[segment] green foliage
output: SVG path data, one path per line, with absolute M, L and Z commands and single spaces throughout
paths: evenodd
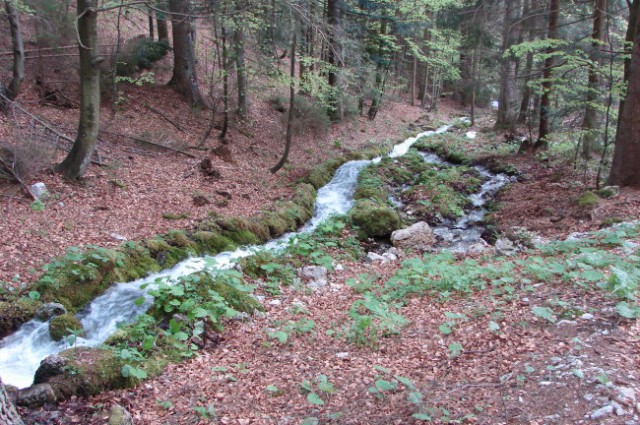
M 587 192 L 582 193 L 578 200 L 578 206 L 581 208 L 591 208 L 595 207 L 598 203 L 599 201 L 599 197 L 594 193 L 590 191 L 585 191 Z

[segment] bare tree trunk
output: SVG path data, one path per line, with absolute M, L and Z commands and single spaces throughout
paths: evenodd
M 638 0 L 634 0 L 633 4 L 626 2 L 630 5 L 629 16 L 629 22 L 625 38 L 625 41 L 630 44 L 634 43 L 634 38 L 640 24 L 640 12 L 637 6 Z M 629 75 L 631 63 L 630 57 L 625 60 L 623 81 L 626 82 L 629 80 Z M 618 116 L 621 117 L 625 102 L 625 98 L 622 98 L 619 104 L 619 111 Z M 626 53 L 631 54 L 630 48 Z M 618 128 L 621 122 L 619 118 L 618 123 Z
M 158 41 L 165 40 L 169 40 L 168 32 L 167 19 L 165 14 L 160 12 L 156 11 L 156 22 L 158 37 Z
M 153 41 L 155 37 L 154 30 L 154 23 L 153 10 L 149 9 L 147 13 L 148 13 L 148 20 L 149 34 L 149 38 Z
M 295 100 L 295 68 L 296 46 L 296 32 L 292 19 L 292 39 L 291 44 L 290 67 L 290 92 L 289 107 L 285 140 L 285 150 L 279 162 L 269 170 L 271 173 L 275 173 L 283 167 L 287 160 L 292 142 L 292 123 L 294 118 Z
M 13 50 L 13 71 L 12 80 L 6 88 L 4 95 L 10 100 L 14 100 L 19 93 L 21 84 L 24 78 L 24 63 L 25 59 L 23 38 L 22 36 L 19 15 L 13 4 L 13 0 L 5 0 L 5 7 L 10 28 Z
M 383 38 L 387 33 L 387 21 L 383 17 L 380 22 L 380 33 L 381 37 L 378 48 L 379 62 L 376 68 L 375 84 L 374 95 L 373 93 L 371 104 L 367 114 L 369 120 L 374 120 L 378 112 L 384 91 L 384 87 L 386 82 L 386 72 L 388 69 L 388 65 L 383 67 L 381 62 L 385 59 L 385 47 Z
M 194 39 L 190 14 L 189 0 L 169 0 L 169 9 L 171 13 L 174 58 L 173 75 L 169 83 L 170 85 L 174 85 L 185 100 L 193 107 L 199 107 L 208 108 L 200 92 L 196 71 L 194 48 Z
M 4 385 L 0 378 L 0 424 L 13 425 L 24 425 L 13 404 L 9 398 Z
M 582 124 L 582 157 L 586 159 L 590 158 L 593 150 L 601 134 L 601 115 L 595 105 L 601 103 L 602 96 L 600 80 L 598 72 L 599 54 L 600 44 L 603 39 L 603 30 L 604 18 L 607 8 L 607 0 L 595 0 L 592 40 L 591 63 L 589 67 L 588 83 L 588 87 L 585 100 L 586 104 L 585 113 Z
M 244 44 L 245 35 L 244 34 L 244 24 L 241 20 L 241 8 L 240 4 L 236 4 L 235 24 L 233 34 L 233 40 L 234 56 L 236 68 L 237 90 L 238 101 L 237 110 L 237 114 L 240 119 L 246 118 L 248 111 L 247 74 L 246 70 Z
M 638 111 L 640 107 L 640 26 L 638 19 L 640 8 L 640 0 L 634 0 L 631 9 L 630 26 L 632 30 L 634 44 L 627 75 L 628 79 L 627 91 L 623 108 L 619 116 L 618 129 L 616 136 L 614 153 L 611 171 L 608 182 L 615 185 L 636 187 L 640 189 L 640 115 Z
M 81 94 L 79 128 L 75 142 L 67 157 L 56 168 L 68 179 L 74 180 L 80 178 L 84 173 L 90 162 L 97 143 L 99 128 L 100 106 L 100 64 L 103 60 L 98 54 L 97 29 L 97 0 L 78 0 L 77 5 L 80 64 L 80 90 Z
M 554 60 L 552 54 L 555 48 L 549 47 L 546 51 L 547 55 L 544 65 L 542 88 L 542 93 L 540 101 L 540 118 L 538 139 L 534 145 L 534 150 L 544 150 L 548 148 L 548 136 L 550 131 L 551 107 L 552 71 Z M 549 15 L 548 38 L 552 39 L 556 38 L 559 13 L 559 0 L 550 0 Z
M 224 109 L 223 127 L 219 136 L 219 139 L 224 140 L 228 131 L 229 121 L 229 85 L 228 81 L 229 71 L 229 63 L 227 41 L 227 32 L 225 18 L 227 9 L 225 4 L 224 12 L 221 21 L 221 31 L 222 53 L 223 100 L 223 105 Z
M 502 59 L 500 74 L 501 79 L 497 120 L 495 126 L 499 128 L 503 128 L 511 130 L 515 127 L 518 114 L 517 87 L 517 62 L 515 58 L 511 53 L 507 57 Z M 517 43 L 518 35 L 518 31 L 515 24 L 519 15 L 520 1 L 509 0 L 505 0 L 506 6 L 505 11 L 503 37 L 502 51 L 505 55 L 512 46 Z
M 339 30 L 340 20 L 340 11 L 338 5 L 338 0 L 327 0 L 327 19 L 329 26 L 329 33 L 327 49 L 327 61 L 329 65 L 328 79 L 328 83 L 331 88 L 331 92 L 329 101 L 330 105 L 330 114 L 332 119 L 336 121 L 342 120 L 343 116 L 342 100 L 340 98 L 340 89 L 339 72 L 340 62 L 339 58 L 340 52 L 337 34 Z

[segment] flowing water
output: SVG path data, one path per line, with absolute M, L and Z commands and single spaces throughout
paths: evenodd
M 206 269 L 212 271 L 231 267 L 237 259 L 245 257 L 262 250 L 278 250 L 283 248 L 299 233 L 312 231 L 321 223 L 331 216 L 348 212 L 353 203 L 353 195 L 360 170 L 371 162 L 378 162 L 381 158 L 370 160 L 349 161 L 340 167 L 332 180 L 318 191 L 313 218 L 298 231 L 286 234 L 261 246 L 242 247 L 234 251 L 224 252 L 212 257 L 190 258 L 169 269 L 135 281 L 113 285 L 102 295 L 93 300 L 89 306 L 78 315 L 85 330 L 84 337 L 78 337 L 75 343 L 79 346 L 95 346 L 101 344 L 116 330 L 119 323 L 129 323 L 146 311 L 151 303 L 151 297 L 145 293 L 160 281 L 171 282 L 182 276 Z M 16 332 L 0 341 L 0 376 L 3 382 L 21 388 L 30 386 L 41 360 L 47 356 L 64 350 L 69 346 L 67 341 L 52 341 L 48 331 L 48 322 L 35 319 L 26 323 Z M 452 226 L 435 227 L 434 232 L 444 241 L 447 248 L 458 251 L 479 241 L 483 230 L 478 224 L 486 212 L 483 205 L 501 186 L 508 182 L 508 176 L 492 174 L 482 167 L 475 167 L 485 180 L 480 191 L 470 197 L 474 208 Z M 389 157 L 398 157 L 406 154 L 411 146 L 420 138 L 447 131 L 451 126 L 445 126 L 435 131 L 426 131 L 395 146 Z M 432 154 L 424 154 L 425 161 L 442 162 L 440 158 Z M 148 300 L 140 306 L 134 302 L 144 295 Z M 150 284 L 145 289 L 141 289 L 142 284 Z

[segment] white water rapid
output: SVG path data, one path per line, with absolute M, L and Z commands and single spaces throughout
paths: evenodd
M 370 160 L 349 161 L 338 168 L 333 179 L 318 191 L 313 218 L 298 231 L 286 234 L 261 246 L 242 247 L 234 251 L 221 253 L 217 255 L 187 259 L 172 268 L 136 281 L 115 284 L 102 295 L 93 300 L 89 306 L 78 315 L 85 330 L 85 336 L 77 338 L 76 346 L 95 346 L 101 344 L 116 330 L 119 323 L 129 323 L 147 310 L 152 299 L 145 292 L 161 279 L 169 283 L 179 277 L 206 269 L 211 270 L 230 268 L 237 259 L 251 255 L 260 250 L 280 250 L 299 233 L 312 231 L 330 216 L 347 213 L 353 204 L 353 195 L 360 170 L 371 162 L 378 162 L 381 158 Z M 68 348 L 68 341 L 55 342 L 49 337 L 48 322 L 35 319 L 26 323 L 16 332 L 0 341 L 0 376 L 4 383 L 23 388 L 30 386 L 41 359 Z M 481 228 L 473 225 L 481 219 L 485 211 L 483 207 L 487 197 L 508 181 L 506 176 L 494 176 L 484 169 L 478 168 L 483 177 L 488 179 L 483 185 L 481 191 L 470 197 L 475 208 L 455 224 L 452 232 L 459 232 L 450 239 L 480 240 Z M 444 126 L 435 131 L 426 131 L 395 146 L 389 157 L 398 157 L 406 154 L 411 146 L 420 138 L 447 131 L 451 126 Z M 134 303 L 142 295 L 147 296 L 147 302 L 139 306 Z M 434 154 L 424 154 L 427 161 L 441 161 Z M 473 236 L 463 236 L 469 229 L 473 229 Z M 141 289 L 142 284 L 151 284 L 145 289 Z

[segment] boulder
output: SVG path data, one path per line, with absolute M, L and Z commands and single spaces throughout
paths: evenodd
M 116 403 L 111 407 L 109 415 L 108 425 L 134 425 L 133 417 L 127 409 L 120 405 Z
M 313 289 L 319 289 L 324 288 L 327 284 L 327 268 L 319 266 L 305 266 L 298 270 L 298 276 L 305 282 L 307 286 Z
M 41 182 L 39 182 L 30 186 L 29 189 L 30 192 L 36 200 L 46 200 L 50 195 L 47 188 L 45 184 Z
M 512 240 L 506 238 L 500 237 L 502 238 L 497 239 L 494 246 L 495 251 L 496 255 L 509 256 L 515 255 L 519 250 Z
M 50 384 L 46 383 L 37 384 L 19 391 L 16 403 L 18 405 L 33 408 L 41 406 L 48 403 L 53 403 L 57 401 L 57 398 L 54 390 Z
M 57 316 L 63 315 L 67 313 L 66 308 L 62 304 L 58 303 L 46 303 L 39 307 L 35 314 L 35 317 L 40 320 L 45 321 Z
M 429 249 L 435 244 L 436 240 L 432 230 L 426 222 L 421 221 L 414 224 L 410 227 L 394 231 L 391 235 L 391 242 L 393 246 L 402 249 L 412 249 L 425 251 Z
M 39 384 L 47 382 L 51 377 L 59 375 L 65 373 L 65 366 L 67 365 L 68 359 L 60 356 L 56 354 L 53 354 L 48 356 L 42 360 L 38 369 L 36 370 L 34 378 L 34 384 Z

